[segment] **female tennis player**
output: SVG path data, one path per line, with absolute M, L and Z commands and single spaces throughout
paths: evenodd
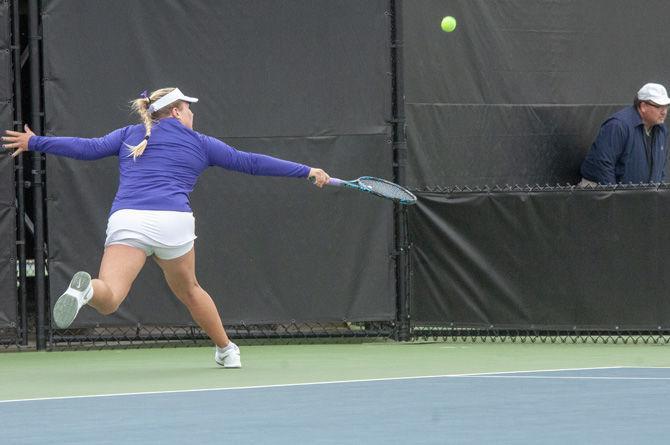
M 168 285 L 178 299 L 184 303 L 194 319 L 216 345 L 215 361 L 226 368 L 240 368 L 241 364 L 239 348 L 228 337 L 214 302 L 208 293 L 200 287 L 195 275 L 194 219 L 188 198 L 200 174 L 209 166 L 217 166 L 253 175 L 313 178 L 316 186 L 323 187 L 331 177 L 321 169 L 263 155 L 239 151 L 219 140 L 193 130 L 193 113 L 189 107 L 199 99 L 186 96 L 177 88 L 163 88 L 134 100 L 131 107 L 139 114 L 142 123 L 118 129 L 100 138 L 48 137 L 36 136 L 26 125 L 23 132 L 7 130 L 3 139 L 5 148 L 13 150 L 12 157 L 28 150 L 86 160 L 92 160 L 110 156 L 119 156 L 119 185 L 109 216 L 106 234 L 105 248 L 97 279 L 92 279 L 88 272 L 80 271 L 73 276 L 68 288 L 55 304 L 53 311 L 54 322 L 61 329 L 70 325 L 83 305 L 88 304 L 104 315 L 114 313 L 124 300 L 147 258 L 152 255 L 163 271 Z

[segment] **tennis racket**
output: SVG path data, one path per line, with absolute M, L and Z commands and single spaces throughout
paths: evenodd
M 416 203 L 417 197 L 406 189 L 395 183 L 380 178 L 364 176 L 354 180 L 343 180 L 331 177 L 327 183 L 327 185 L 331 186 L 348 188 L 370 193 L 374 195 L 395 201 L 403 205 L 411 205 Z M 314 182 L 315 178 L 310 176 L 310 181 Z

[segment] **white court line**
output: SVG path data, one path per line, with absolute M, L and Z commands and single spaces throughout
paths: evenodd
M 621 366 L 618 368 L 633 369 L 670 369 L 670 366 Z
M 477 373 L 453 374 L 382 378 L 313 382 L 281 384 L 248 386 L 236 387 L 222 387 L 179 390 L 155 391 L 88 395 L 48 397 L 20 399 L 0 400 L 0 404 L 37 401 L 62 400 L 134 396 L 153 395 L 187 393 L 263 389 L 339 384 L 375 382 L 407 380 L 413 380 L 437 378 L 446 378 L 507 377 L 529 378 L 533 376 L 513 376 L 513 374 L 526 373 L 538 373 L 568 371 L 581 371 L 628 368 L 624 366 L 613 366 L 609 367 L 573 368 L 528 370 L 523 370 Z M 546 376 L 534 376 L 538 378 L 550 378 Z
M 670 377 L 615 377 L 599 376 L 601 377 L 593 376 L 531 376 L 509 375 L 482 375 L 476 376 L 453 376 L 456 377 L 478 378 L 487 379 L 529 379 L 552 380 L 670 380 Z

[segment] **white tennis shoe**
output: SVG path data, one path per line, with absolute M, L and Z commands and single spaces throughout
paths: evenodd
M 238 346 L 230 341 L 230 345 L 222 350 L 216 346 L 215 359 L 216 363 L 225 368 L 241 368 L 241 364 L 240 351 Z
M 93 289 L 91 283 L 91 277 L 87 272 L 79 271 L 73 277 L 70 282 L 68 289 L 59 298 L 56 302 L 53 309 L 53 320 L 57 327 L 61 329 L 67 328 L 74 320 L 79 311 L 93 296 Z

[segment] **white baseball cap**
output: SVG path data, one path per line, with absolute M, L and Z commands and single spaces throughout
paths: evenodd
M 150 104 L 148 111 L 151 114 L 179 100 L 187 102 L 192 103 L 198 102 L 198 98 L 186 96 L 178 89 L 180 88 L 176 88 L 170 92 L 154 102 Z
M 670 96 L 669 98 L 665 87 L 659 84 L 653 83 L 647 83 L 638 91 L 637 96 L 639 100 L 644 101 L 649 101 L 654 103 L 658 105 L 670 105 Z

